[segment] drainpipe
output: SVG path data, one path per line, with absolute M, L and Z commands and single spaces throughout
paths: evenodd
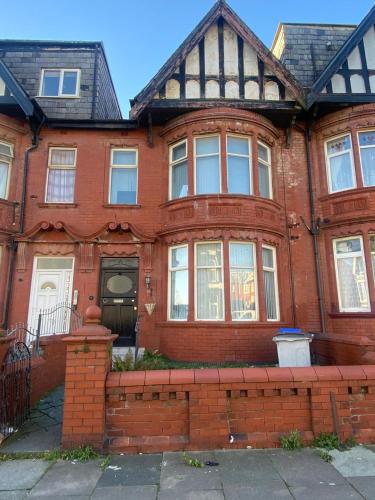
M 307 164 L 308 183 L 310 207 L 310 215 L 311 227 L 308 228 L 313 238 L 313 247 L 315 264 L 316 278 L 321 328 L 323 334 L 326 334 L 325 313 L 325 308 L 324 304 L 322 280 L 321 276 L 320 255 L 318 241 L 318 237 L 320 232 L 319 223 L 319 219 L 316 219 L 315 206 L 315 202 L 313 190 L 313 179 L 312 172 L 311 151 L 312 123 L 310 123 L 305 130 L 305 141 Z
M 30 127 L 32 132 L 32 142 L 30 147 L 25 152 L 24 157 L 23 178 L 20 213 L 20 218 L 18 234 L 22 234 L 24 232 L 25 220 L 25 210 L 27 190 L 27 183 L 29 167 L 29 154 L 39 146 L 40 131 L 45 121 L 44 115 L 41 121 L 37 128 L 33 128 L 30 123 Z M 10 251 L 8 269 L 8 275 L 5 294 L 3 318 L 0 328 L 5 330 L 8 329 L 8 324 L 10 307 L 10 303 L 13 287 L 15 265 L 18 243 L 13 236 L 9 243 Z

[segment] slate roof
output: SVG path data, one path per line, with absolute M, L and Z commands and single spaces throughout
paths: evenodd
M 357 27 L 354 25 L 338 25 L 316 24 L 290 23 L 281 23 L 278 28 L 272 47 L 272 51 L 301 84 L 304 88 L 310 88 L 336 54 Z

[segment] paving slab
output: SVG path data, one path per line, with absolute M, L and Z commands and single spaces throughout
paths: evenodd
M 26 490 L 20 490 L 18 491 L 14 491 L 0 492 L 0 500 L 23 500 L 27 498 L 28 496 L 28 491 Z
M 337 485 L 333 486 L 325 485 L 306 486 L 292 487 L 290 488 L 295 500 L 309 500 L 313 499 L 336 500 L 363 500 L 363 497 L 359 494 L 348 484 L 344 485 Z
M 100 488 L 96 488 L 92 496 L 91 495 L 91 500 L 156 500 L 157 496 L 157 485 L 148 485 L 146 486 L 120 486 Z
M 248 482 L 248 485 L 237 486 L 233 484 L 224 485 L 225 500 L 258 500 L 262 498 L 266 500 L 273 500 L 284 499 L 288 500 L 293 498 L 286 484 L 281 480 L 269 480 L 271 481 L 253 482 Z
M 225 500 L 222 490 L 206 490 L 208 491 L 200 490 L 191 490 L 189 491 L 180 492 L 178 491 L 160 491 L 158 496 L 158 500 Z
M 350 484 L 363 496 L 368 500 L 375 500 L 375 477 L 373 476 L 368 477 L 363 476 L 359 477 L 348 477 L 347 479 Z
M 95 460 L 84 463 L 73 463 L 69 461 L 58 461 L 51 467 L 39 482 L 31 491 L 30 497 L 42 498 L 45 500 L 46 497 L 54 498 L 64 496 L 87 496 L 91 495 L 102 473 L 100 466 L 102 460 Z
M 267 454 L 270 458 L 275 468 L 287 485 L 297 487 L 297 486 L 310 487 L 322 485 L 332 485 L 347 484 L 345 478 L 330 464 L 324 461 L 320 458 L 317 450 L 307 449 L 299 451 L 291 451 L 279 450 L 269 451 Z
M 340 451 L 336 450 L 329 452 L 333 458 L 332 465 L 345 477 L 370 476 L 375 476 L 375 453 L 369 449 L 361 446 L 357 446 L 347 451 Z
M 151 455 L 136 455 L 112 456 L 110 465 L 103 473 L 98 483 L 99 488 L 103 487 L 118 486 L 155 485 L 159 483 L 160 479 L 160 470 L 162 459 L 162 454 L 155 454 Z
M 39 481 L 52 464 L 43 460 L 25 460 L 15 460 L 0 462 L 0 491 L 25 490 L 30 489 Z

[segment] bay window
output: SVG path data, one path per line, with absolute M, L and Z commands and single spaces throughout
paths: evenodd
M 250 143 L 248 138 L 229 135 L 227 137 L 227 169 L 228 189 L 228 193 L 251 195 L 252 192 L 250 170 Z
M 223 274 L 223 254 L 221 242 L 211 242 L 209 243 L 196 243 L 195 248 L 196 276 L 196 320 L 224 320 L 224 297 Z
M 110 181 L 110 189 L 109 204 L 135 204 L 137 203 L 138 153 L 137 149 L 112 149 L 111 154 Z
M 232 320 L 257 320 L 256 288 L 255 263 L 254 250 L 255 246 L 253 243 L 229 242 L 230 276 L 230 288 L 231 314 Z
M 375 186 L 375 131 L 367 131 L 365 132 L 360 132 L 358 135 L 359 139 L 360 155 L 362 171 L 363 185 L 366 187 L 371 186 Z
M 258 165 L 259 187 L 259 193 L 261 197 L 272 199 L 272 182 L 271 159 L 271 152 L 269 147 L 259 142 L 258 143 Z
M 339 308 L 341 312 L 365 312 L 370 311 L 370 307 L 368 287 L 362 237 L 358 236 L 355 237 L 333 240 L 337 287 L 339 303 Z
M 6 199 L 8 196 L 9 186 L 10 172 L 11 164 L 13 156 L 13 146 L 4 142 L 0 142 L 0 198 Z
M 262 249 L 263 278 L 264 282 L 264 290 L 266 313 L 267 320 L 271 321 L 275 321 L 279 320 L 278 288 L 277 278 L 276 249 L 272 247 L 264 245 Z
M 200 137 L 195 139 L 195 194 L 215 194 L 221 192 L 220 150 L 220 136 L 214 136 Z
M 326 159 L 328 179 L 329 189 L 330 193 L 351 189 L 356 187 L 353 160 L 351 139 L 349 134 L 327 141 L 326 144 Z
M 185 245 L 169 248 L 169 319 L 174 320 L 187 320 L 189 299 L 188 278 L 188 246 Z
M 74 202 L 75 170 L 76 172 L 76 149 L 72 148 L 57 148 L 53 147 L 49 149 L 48 168 L 47 177 L 46 200 L 47 203 L 70 203 Z
M 187 151 L 187 141 L 185 140 L 170 147 L 170 189 L 169 198 L 172 199 L 188 196 L 188 174 Z

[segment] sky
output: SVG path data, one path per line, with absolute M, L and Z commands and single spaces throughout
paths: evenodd
M 0 0 L 1 24 L 0 38 L 52 40 L 70 40 L 103 41 L 116 91 L 124 117 L 128 117 L 129 99 L 137 95 L 213 5 L 216 0 L 67 0 L 57 3 L 46 0 Z M 269 48 L 270 48 L 279 22 L 293 22 L 345 24 L 358 24 L 374 4 L 374 0 L 267 0 L 228 0 L 229 4 L 242 19 Z

